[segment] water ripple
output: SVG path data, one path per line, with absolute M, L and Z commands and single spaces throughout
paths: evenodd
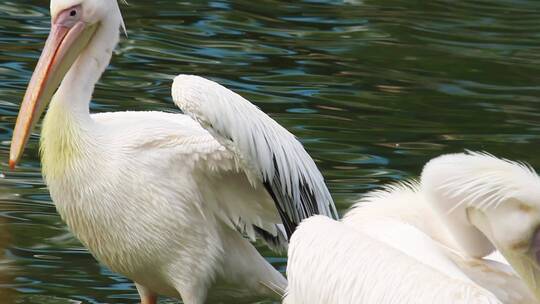
M 258 1 L 236 0 L 179 1 L 158 0 L 154 1 L 130 1 L 130 6 L 122 6 L 129 35 L 121 40 L 109 69 L 96 88 L 91 110 L 98 112 L 130 109 L 176 111 L 170 99 L 170 83 L 177 73 L 202 75 L 220 82 L 245 96 L 298 136 L 321 168 L 339 208 L 342 213 L 363 193 L 389 182 L 417 176 L 424 162 L 435 155 L 467 149 L 486 150 L 499 155 L 540 165 L 540 158 L 530 151 L 538 151 L 540 124 L 540 2 L 532 0 L 467 0 L 463 1 L 349 0 Z M 0 297 L 11 303 L 138 303 L 136 292 L 130 282 L 100 266 L 67 230 L 55 211 L 41 177 L 38 158 L 38 133 L 32 136 L 21 167 L 17 172 L 6 171 L 10 139 L 19 104 L 48 31 L 49 24 L 48 9 L 43 0 L 21 0 L 0 2 L 0 232 L 0 272 Z M 286 260 L 259 246 L 260 251 L 283 271 Z

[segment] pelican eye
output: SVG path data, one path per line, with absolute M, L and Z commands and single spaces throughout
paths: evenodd
M 83 14 L 82 15 L 82 10 L 81 5 L 77 5 L 66 9 L 60 12 L 54 19 L 54 23 L 60 25 L 64 26 L 69 28 L 75 25 L 76 22 L 80 21 L 81 18 Z

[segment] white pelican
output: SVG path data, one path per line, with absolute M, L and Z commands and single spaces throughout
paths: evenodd
M 431 161 L 424 167 L 420 183 L 399 184 L 368 194 L 340 222 L 317 216 L 303 222 L 291 238 L 287 271 L 289 283 L 285 304 L 351 304 L 356 303 L 399 304 L 467 303 L 472 304 L 487 303 L 526 304 L 537 303 L 540 295 L 540 178 L 530 167 L 482 153 L 444 155 Z M 497 248 L 513 267 L 483 258 Z
M 279 296 L 286 286 L 285 278 L 262 258 L 246 237 L 261 236 L 272 245 L 282 246 L 287 234 L 291 235 L 299 221 L 313 214 L 324 214 L 337 217 L 333 201 L 315 164 L 295 137 L 246 100 L 216 83 L 199 77 L 183 75 L 176 77 L 172 90 L 175 103 L 190 116 L 158 112 L 124 112 L 89 114 L 89 105 L 95 84 L 108 65 L 123 25 L 117 0 L 52 0 L 50 4 L 52 22 L 50 34 L 24 97 L 14 131 L 10 154 L 10 167 L 16 167 L 33 127 L 50 101 L 42 129 L 41 144 L 43 174 L 58 212 L 71 230 L 98 260 L 113 270 L 126 276 L 134 281 L 144 304 L 155 303 L 158 295 L 181 297 L 186 304 L 204 304 L 208 289 L 218 290 L 217 297 L 224 299 L 220 291 L 232 289 L 237 297 L 258 296 Z

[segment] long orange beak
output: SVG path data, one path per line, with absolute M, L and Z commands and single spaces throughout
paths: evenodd
M 96 31 L 98 24 L 90 25 L 80 21 L 75 23 L 67 25 L 61 22 L 56 22 L 51 26 L 51 30 L 37 65 L 27 88 L 17 119 L 11 143 L 9 165 L 13 170 L 21 157 L 27 142 L 34 127 L 42 113 L 52 98 L 53 95 L 58 88 L 63 78 L 80 54 L 86 47 Z

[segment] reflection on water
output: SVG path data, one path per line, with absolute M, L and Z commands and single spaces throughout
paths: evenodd
M 197 74 L 217 80 L 247 97 L 298 136 L 321 167 L 340 209 L 344 210 L 362 193 L 386 182 L 416 176 L 424 162 L 435 155 L 468 149 L 489 151 L 502 156 L 527 161 L 539 167 L 540 108 L 540 2 L 532 0 L 467 0 L 463 1 L 351 0 L 260 1 L 230 0 L 189 2 L 168 0 L 144 1 L 133 0 L 123 8 L 129 33 L 119 46 L 110 68 L 98 86 L 92 106 L 94 111 L 139 110 L 174 110 L 168 92 L 173 75 L 180 73 Z M 11 133 L 20 100 L 48 31 L 48 1 L 19 0 L 0 2 L 0 158 L 3 174 L 0 178 L 0 249 L 0 303 L 138 303 L 137 293 L 130 282 L 100 266 L 67 231 L 56 213 L 41 179 L 37 151 L 37 136 L 33 137 L 20 170 L 11 173 L 5 170 Z M 280 269 L 285 268 L 285 259 L 261 247 L 262 252 Z

